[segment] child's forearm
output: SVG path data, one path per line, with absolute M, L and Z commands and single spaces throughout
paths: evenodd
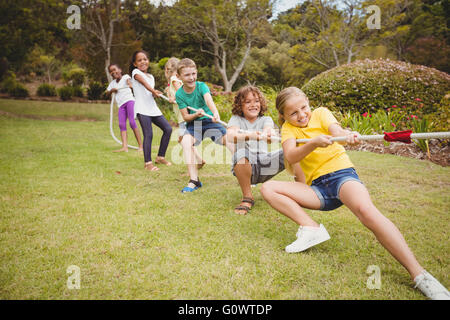
M 292 165 L 293 165 L 301 161 L 313 151 L 317 148 L 317 147 L 314 142 L 308 141 L 310 142 L 308 142 L 301 146 L 296 146 L 289 148 L 288 149 L 285 153 L 286 160 Z
M 252 140 L 254 140 L 258 141 L 259 139 L 259 135 L 255 132 L 250 132 L 240 133 L 233 130 L 234 131 L 230 131 L 230 129 L 227 133 L 227 136 L 230 142 L 234 143 Z
M 183 118 L 186 122 L 190 122 L 193 121 L 198 118 L 198 115 L 196 113 L 192 114 L 190 114 L 187 110 L 187 108 L 183 109 L 181 109 L 181 114 Z
M 141 83 L 146 89 L 150 91 L 153 95 L 158 96 L 159 94 L 156 90 L 149 85 L 140 75 L 135 75 L 135 79 Z

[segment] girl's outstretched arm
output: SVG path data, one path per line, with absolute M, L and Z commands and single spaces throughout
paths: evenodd
M 150 86 L 144 78 L 139 74 L 135 74 L 134 77 L 137 81 L 138 81 L 148 90 L 152 93 L 154 97 L 161 97 L 159 96 L 163 93 L 161 91 L 157 90 L 156 90 Z
M 332 123 L 328 128 L 329 133 L 334 137 L 347 136 L 347 141 L 341 143 L 344 144 L 348 143 L 351 144 L 356 144 L 360 142 L 357 138 L 359 134 L 358 132 L 345 129 L 344 129 L 337 123 Z
M 289 163 L 289 164 L 293 165 L 299 162 L 318 147 L 326 147 L 332 144 L 330 140 L 331 136 L 327 135 L 319 135 L 308 142 L 300 146 L 297 146 L 295 138 L 287 139 L 289 140 L 284 141 L 282 145 L 285 158 Z

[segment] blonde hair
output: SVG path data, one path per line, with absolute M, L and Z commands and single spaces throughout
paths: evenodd
M 306 100 L 309 107 L 309 100 L 306 94 L 300 89 L 296 87 L 289 87 L 284 89 L 277 95 L 276 100 L 276 109 L 278 110 L 279 116 L 279 125 L 282 126 L 285 121 L 284 116 L 284 110 L 286 102 L 288 99 L 294 96 L 303 96 Z M 287 160 L 285 156 L 284 161 L 286 170 L 291 174 L 295 174 L 295 172 L 292 165 L 287 161 Z
M 191 67 L 196 68 L 196 65 L 194 61 L 188 58 L 183 58 L 182 61 L 181 59 L 177 65 L 177 73 L 180 75 L 183 68 L 186 68 Z
M 278 110 L 279 116 L 279 125 L 282 126 L 285 121 L 283 116 L 284 114 L 284 110 L 286 101 L 293 96 L 303 96 L 306 100 L 309 107 L 309 100 L 306 94 L 300 89 L 296 87 L 289 87 L 284 89 L 277 95 L 276 100 L 276 109 Z
M 165 66 L 165 70 L 167 73 L 165 72 L 165 73 L 167 80 L 170 80 L 170 76 L 174 74 L 174 72 L 177 72 L 177 67 L 180 60 L 181 59 L 179 59 L 175 57 L 171 57 L 166 63 Z

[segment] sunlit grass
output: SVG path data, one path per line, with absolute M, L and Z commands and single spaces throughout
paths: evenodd
M 157 172 L 144 172 L 143 157 L 134 151 L 118 154 L 110 152 L 119 146 L 110 138 L 108 121 L 109 105 L 41 103 L 0 100 L 0 110 L 33 114 L 59 114 L 69 117 L 73 113 L 89 114 L 101 120 L 96 122 L 44 121 L 0 116 L 0 299 L 426 299 L 419 291 L 415 290 L 407 272 L 396 262 L 349 210 L 343 207 L 331 212 L 310 212 L 313 218 L 326 226 L 332 239 L 301 254 L 286 254 L 283 248 L 295 239 L 296 225 L 270 207 L 261 197 L 258 186 L 254 190 L 256 205 L 248 216 L 237 216 L 232 210 L 240 201 L 240 189 L 227 164 L 208 164 L 199 172 L 204 187 L 191 194 L 180 194 L 188 179 L 185 166 L 181 164 L 162 168 Z M 433 163 L 394 156 L 360 152 L 348 152 L 378 208 L 399 227 L 421 264 L 446 286 L 450 286 L 448 261 L 450 254 L 449 237 L 450 171 Z M 366 272 L 369 265 L 380 266 L 382 286 L 379 290 L 368 290 L 366 283 L 369 276 Z M 67 289 L 67 268 L 75 264 L 81 269 L 81 290 Z M 168 158 L 176 151 L 177 141 L 171 141 Z M 276 179 L 291 180 L 284 171 Z M 157 128 L 154 146 L 159 144 L 160 132 Z

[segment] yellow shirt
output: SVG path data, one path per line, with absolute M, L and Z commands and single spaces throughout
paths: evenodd
M 321 176 L 342 169 L 353 167 L 353 165 L 345 151 L 343 146 L 335 142 L 331 145 L 325 148 L 318 147 L 304 158 L 300 161 L 300 165 L 305 175 L 307 184 L 311 185 L 312 181 Z M 292 138 L 297 139 L 310 139 L 323 134 L 329 135 L 328 127 L 332 124 L 338 122 L 331 112 L 326 108 L 320 107 L 312 111 L 310 120 L 307 126 L 303 128 L 294 126 L 285 121 L 281 129 L 282 143 L 287 140 Z
M 174 75 L 172 77 L 171 75 L 169 86 L 169 94 L 168 92 L 169 97 L 171 97 L 175 98 L 176 90 L 174 84 L 176 82 L 177 82 L 181 85 L 183 85 L 183 82 L 180 80 Z M 177 104 L 175 104 L 177 103 L 173 104 L 173 110 L 176 116 L 178 124 L 179 123 L 185 122 L 185 121 L 181 114 L 181 113 Z

